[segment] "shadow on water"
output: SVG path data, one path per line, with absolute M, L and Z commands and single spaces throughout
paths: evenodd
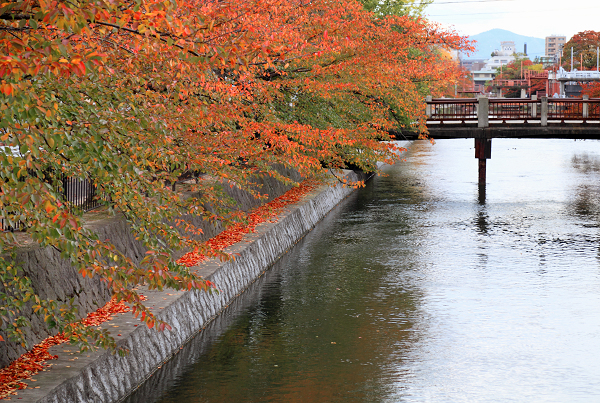
M 418 292 L 411 286 L 410 257 L 415 250 L 410 219 L 404 215 L 416 205 L 423 204 L 418 179 L 392 171 L 389 177 L 375 179 L 345 201 L 246 291 L 222 314 L 213 321 L 134 393 L 125 402 L 243 402 L 266 401 L 306 402 L 345 401 L 370 402 L 379 400 L 392 392 L 390 379 L 403 356 L 395 354 L 398 345 L 410 345 L 415 335 L 411 330 L 419 298 Z
M 587 153 L 573 155 L 571 162 L 573 168 L 577 171 L 584 174 L 579 182 L 575 184 L 574 195 L 567 208 L 570 215 L 578 217 L 593 217 L 597 223 L 596 225 L 600 227 L 600 211 L 597 209 L 600 204 L 600 157 L 595 155 L 591 155 Z

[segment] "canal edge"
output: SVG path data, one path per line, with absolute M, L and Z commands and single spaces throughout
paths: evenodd
M 338 183 L 335 187 L 333 179 L 307 195 L 299 202 L 286 208 L 278 217 L 277 222 L 266 222 L 258 225 L 253 233 L 247 234 L 242 241 L 226 249 L 228 253 L 235 253 L 237 258 L 224 263 L 212 260 L 196 267 L 198 273 L 216 284 L 221 292 L 217 294 L 194 290 L 187 292 L 179 292 L 171 290 L 157 291 L 141 290 L 148 298 L 146 303 L 160 319 L 170 324 L 173 330 L 161 332 L 146 327 L 128 313 L 118 315 L 101 326 L 110 330 L 117 341 L 117 345 L 130 351 L 124 358 L 103 350 L 79 354 L 78 349 L 70 345 L 61 345 L 50 348 L 50 353 L 60 358 L 50 361 L 51 369 L 40 373 L 27 380 L 28 388 L 20 391 L 11 400 L 45 403 L 82 402 L 120 402 L 132 393 L 164 363 L 179 352 L 182 347 L 225 309 L 270 267 L 301 239 L 338 204 L 356 189 Z M 367 176 L 349 171 L 343 171 L 347 180 L 366 180 Z

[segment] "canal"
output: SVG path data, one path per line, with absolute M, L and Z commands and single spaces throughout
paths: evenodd
M 600 401 L 600 142 L 556 140 L 494 140 L 485 194 L 477 189 L 477 167 L 472 140 L 419 141 L 407 144 L 406 161 L 385 169 L 388 176 L 375 178 L 339 206 L 222 315 L 195 338 L 146 382 L 127 402 L 595 402 Z

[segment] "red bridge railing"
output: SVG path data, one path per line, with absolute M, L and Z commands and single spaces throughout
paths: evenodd
M 548 119 L 565 121 L 566 120 L 600 120 L 600 99 L 581 100 L 579 99 L 558 99 L 548 98 Z
M 497 99 L 489 99 L 489 120 L 530 120 L 539 119 L 541 108 L 537 107 L 539 101 L 528 99 L 505 99 L 501 98 Z
M 430 114 L 431 120 L 448 121 L 454 121 L 477 120 L 477 110 L 478 102 L 476 98 L 458 98 L 456 99 L 440 99 L 432 100 L 432 102 L 428 102 L 428 108 L 431 112 Z
M 581 99 L 547 98 L 538 99 L 502 98 L 483 98 L 483 100 L 473 98 L 445 99 L 428 99 L 427 104 L 427 110 L 428 122 L 442 123 L 447 122 L 460 122 L 465 123 L 484 122 L 484 127 L 491 122 L 523 121 L 526 123 L 546 125 L 548 121 L 579 121 L 584 123 L 600 120 L 600 99 Z

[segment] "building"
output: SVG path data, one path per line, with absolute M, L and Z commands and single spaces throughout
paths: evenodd
M 515 57 L 514 55 L 516 51 L 515 43 L 512 41 L 502 41 L 501 44 L 501 49 L 494 52 L 494 55 L 491 59 L 487 60 L 484 70 L 489 70 L 498 69 L 502 66 L 504 66 L 514 61 Z
M 549 36 L 545 38 L 545 57 L 555 57 L 560 54 L 566 42 L 566 36 L 560 36 L 552 35 L 554 36 Z
M 471 74 L 475 85 L 485 85 L 487 81 L 488 82 L 494 80 L 496 73 L 494 70 L 480 70 L 478 71 L 472 71 Z
M 487 62 L 483 59 L 461 59 L 460 62 L 461 66 L 467 70 L 471 72 L 473 71 L 477 71 L 483 69 L 486 63 Z

